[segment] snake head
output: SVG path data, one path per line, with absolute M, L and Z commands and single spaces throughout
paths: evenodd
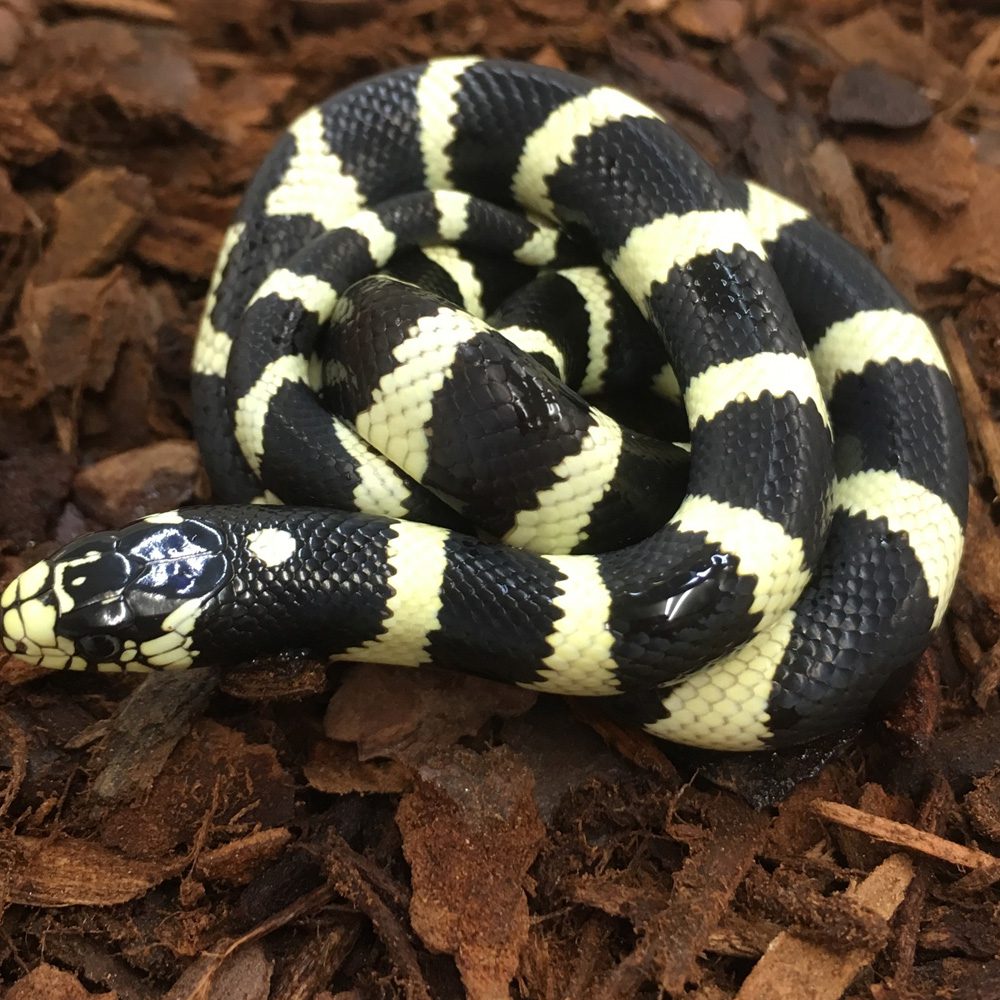
M 29 663 L 55 669 L 115 671 L 126 670 L 178 669 L 190 666 L 196 654 L 192 634 L 200 611 L 229 579 L 231 573 L 222 538 L 215 528 L 193 517 L 172 513 L 151 516 L 120 530 L 92 534 L 76 540 L 48 559 L 27 569 L 9 584 L 0 597 L 0 636 L 4 649 Z

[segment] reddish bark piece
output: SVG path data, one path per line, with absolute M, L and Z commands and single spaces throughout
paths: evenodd
M 240 733 L 206 719 L 197 723 L 174 751 L 143 800 L 115 809 L 103 824 L 102 841 L 132 855 L 154 857 L 171 851 L 177 846 L 194 844 L 206 821 L 217 834 L 225 832 L 230 839 L 242 837 L 256 828 L 285 827 L 293 820 L 293 789 L 290 777 L 279 764 L 273 746 L 248 744 Z
M 250 662 L 236 665 L 222 671 L 220 678 L 220 689 L 240 699 L 271 703 L 287 700 L 296 700 L 325 691 L 328 685 L 329 664 L 323 661 L 293 657 L 275 656 L 258 658 Z
M 737 1000 L 838 1000 L 861 969 L 872 961 L 879 947 L 860 947 L 847 952 L 834 951 L 801 939 L 788 932 L 783 932 L 775 940 L 744 982 L 737 995 Z M 848 893 L 853 900 L 883 920 L 889 920 L 900 904 L 913 878 L 912 863 L 903 855 L 893 855 L 885 861 L 863 882 Z
M 556 48 L 549 43 L 537 51 L 532 58 L 532 62 L 538 65 L 560 70 L 566 70 L 567 66 L 564 60 Z
M 197 95 L 199 83 L 189 50 L 177 32 L 160 26 L 130 24 L 114 19 L 94 16 L 62 21 L 48 31 L 46 55 L 58 66 L 60 60 L 90 69 L 89 85 L 92 92 L 95 86 L 114 101 L 130 119 L 154 120 L 159 116 L 183 116 Z
M 20 862 L 11 871 L 8 888 L 8 902 L 47 907 L 79 906 L 109 906 L 139 897 L 155 886 L 181 872 L 185 864 L 178 859 L 146 862 L 124 856 L 97 843 L 64 836 L 39 838 L 19 836 L 13 842 Z
M 368 919 L 384 945 L 394 968 L 393 978 L 402 988 L 402 996 L 407 1000 L 432 1000 L 410 933 L 397 911 L 405 901 L 405 894 L 397 883 L 356 852 L 336 834 L 329 834 L 324 856 L 328 882 L 326 890 L 340 894 Z
M 994 841 L 1000 840 L 1000 768 L 981 779 L 976 780 L 974 789 L 965 796 L 964 807 L 978 832 Z
M 820 141 L 809 157 L 806 166 L 815 178 L 817 190 L 821 192 L 831 217 L 832 224 L 858 247 L 875 257 L 883 244 L 883 238 L 869 207 L 867 194 L 861 185 L 842 147 L 833 140 Z
M 506 996 L 528 934 L 528 910 L 523 885 L 545 833 L 533 800 L 531 774 L 517 756 L 500 747 L 481 755 L 457 746 L 438 755 L 420 767 L 417 788 L 402 799 L 396 817 L 403 836 L 403 849 L 412 869 L 413 891 L 410 910 L 413 927 L 429 949 L 453 955 L 471 1000 Z
M 744 30 L 747 14 L 746 5 L 740 0 L 682 0 L 669 9 L 669 17 L 678 30 L 694 36 L 716 42 L 733 42 Z
M 394 760 L 359 761 L 357 748 L 354 744 L 323 740 L 315 744 L 310 758 L 304 768 L 304 774 L 308 783 L 318 790 L 328 794 L 371 793 L 400 793 L 412 786 L 412 774 L 408 768 Z
M 219 881 L 241 886 L 250 881 L 264 865 L 276 859 L 293 839 L 292 833 L 284 828 L 271 828 L 255 832 L 214 849 L 205 851 L 197 857 L 194 870 L 195 877 L 208 881 Z
M 200 0 L 177 0 L 173 5 L 177 21 L 191 40 L 214 45 L 223 45 L 235 39 L 244 46 L 248 39 L 252 45 L 266 48 L 272 43 L 276 33 L 288 24 L 289 10 L 283 5 L 277 5 L 269 0 L 248 0 L 219 9 L 204 5 Z
M 847 70 L 836 77 L 828 94 L 830 119 L 842 124 L 868 124 L 897 129 L 910 128 L 927 122 L 932 117 L 933 109 L 929 101 L 913 83 L 872 63 L 866 63 Z
M 103 390 L 111 379 L 122 345 L 132 343 L 142 350 L 150 349 L 157 328 L 162 320 L 160 307 L 151 294 L 132 277 L 121 270 L 104 277 L 92 279 L 68 279 L 37 287 L 29 283 L 24 290 L 14 331 L 22 343 L 37 379 L 39 397 L 48 392 L 47 402 L 52 413 L 60 447 L 68 452 L 76 448 L 84 389 Z M 130 428 L 141 428 L 143 414 L 132 414 L 129 423 Z
M 964 846 L 906 824 L 870 814 L 841 803 L 818 801 L 813 804 L 814 811 L 824 819 L 841 824 L 884 842 L 902 846 L 952 864 L 968 868 L 994 867 L 1000 862 L 1000 858 L 977 849 Z
M 120 806 L 146 796 L 179 742 L 189 731 L 194 721 L 201 717 L 215 688 L 214 674 L 206 671 L 164 672 L 150 676 L 117 706 L 114 715 L 101 726 L 101 741 L 92 754 L 90 770 L 92 778 L 91 791 L 95 799 L 106 807 Z M 76 745 L 87 745 L 88 741 L 78 741 Z
M 898 1000 L 922 1000 L 929 998 L 954 998 L 958 1000 L 992 1000 L 991 994 L 996 994 L 996 984 L 1000 977 L 1000 960 L 967 959 L 946 957 L 937 962 L 929 963 L 914 970 L 907 994 Z M 875 1000 L 897 1000 L 891 991 L 883 991 Z
M 822 200 L 807 169 L 808 161 L 817 143 L 817 120 L 806 110 L 796 108 L 786 111 L 780 108 L 771 99 L 755 93 L 749 101 L 749 127 L 743 143 L 744 154 L 751 165 L 753 179 L 822 217 Z
M 851 827 L 838 826 L 828 829 L 832 839 L 837 845 L 848 867 L 859 870 L 872 869 L 894 851 L 891 846 Z M 855 804 L 860 811 L 886 821 L 891 821 L 912 825 L 915 821 L 915 810 L 912 802 L 902 797 L 892 795 L 877 783 L 869 782 L 861 787 Z M 813 810 L 818 814 L 823 802 L 813 802 Z
M 7 8 L 0 8 L 0 66 L 8 66 L 13 63 L 24 38 L 24 27 L 13 11 Z
M 215 955 L 210 955 L 193 964 L 164 996 L 162 1000 L 268 1000 L 274 963 L 267 956 L 262 945 L 257 941 L 237 949 L 220 960 Z
M 93 1000 L 96 996 L 102 1000 L 117 1000 L 119 994 L 111 992 L 90 993 L 75 976 L 48 964 L 44 963 L 33 969 L 11 986 L 5 995 L 5 1000 Z
M 438 748 L 449 745 L 462 736 L 475 734 L 490 717 L 520 715 L 536 701 L 534 693 L 470 676 L 428 669 L 413 671 L 397 668 L 367 665 L 351 671 L 329 703 L 324 721 L 324 731 L 331 740 L 358 743 L 358 758 L 363 761 L 376 757 L 390 757 L 409 763 L 418 762 Z
M 996 911 L 984 914 L 982 906 L 974 905 L 959 906 L 930 906 L 925 916 L 925 921 L 920 930 L 918 941 L 920 947 L 937 953 L 956 953 L 983 960 L 993 958 L 1000 950 L 1000 922 L 996 918 Z
M 48 387 L 76 388 L 88 382 L 90 350 L 95 337 L 93 318 L 99 309 L 99 303 L 116 279 L 70 279 L 36 288 L 29 285 L 22 299 L 18 330 L 35 368 L 42 376 Z M 120 343 L 112 346 L 110 337 L 101 337 L 101 349 L 106 352 L 116 350 Z M 111 370 L 105 374 L 105 382 Z
M 106 525 L 120 525 L 145 515 L 178 506 L 190 500 L 194 493 L 200 468 L 197 446 L 192 441 L 174 440 L 160 442 L 114 455 L 82 470 L 74 479 L 74 496 L 80 508 Z
M 47 529 L 54 521 L 62 504 L 68 496 L 73 474 L 73 460 L 53 448 L 42 450 L 17 449 L 14 441 L 0 443 L 0 449 L 12 449 L 7 458 L 0 458 L 0 495 L 4 496 L 0 510 L 0 537 L 9 539 L 22 546 L 45 538 Z
M 634 74 L 641 91 L 656 99 L 694 113 L 713 123 L 723 126 L 736 124 L 746 116 L 748 106 L 746 97 L 741 91 L 694 64 L 680 59 L 664 57 L 648 49 L 623 41 L 617 41 L 613 53 L 616 60 Z
M 884 196 L 880 199 L 890 236 L 893 267 L 909 277 L 914 284 L 944 284 L 954 281 L 959 273 L 972 274 L 994 285 L 1000 285 L 1000 170 L 982 166 L 977 169 L 978 182 L 962 211 L 944 221 L 898 198 Z
M 969 135 L 936 118 L 927 128 L 912 136 L 848 135 L 843 141 L 843 148 L 860 173 L 878 189 L 893 192 L 903 192 L 923 207 L 943 217 L 950 216 L 967 203 L 976 190 L 982 168 L 976 166 L 974 146 Z
M 298 946 L 293 945 L 281 968 L 280 974 L 273 986 L 273 997 L 282 1000 L 333 1000 L 333 995 L 320 988 L 332 981 L 337 970 L 348 956 L 365 927 L 362 919 L 352 920 L 341 915 L 333 921 L 319 923 L 316 934 L 304 938 Z M 338 995 L 340 1000 L 362 1000 L 361 994 L 352 991 Z
M 281 113 L 296 84 L 295 76 L 285 73 L 270 73 L 240 69 L 216 89 L 204 91 L 198 95 L 195 111 L 200 120 L 205 120 L 208 126 L 219 131 L 229 141 L 235 143 L 243 141 L 247 131 L 254 128 L 267 128 L 275 115 Z M 219 221 L 226 226 L 232 216 L 232 205 Z M 190 217 L 191 213 L 182 210 L 182 214 Z M 192 192 L 185 190 L 184 194 L 190 196 Z
M 34 166 L 56 153 L 60 147 L 60 139 L 56 132 L 37 117 L 27 98 L 21 94 L 8 92 L 0 96 L 0 160 L 24 166 Z
M 596 729 L 611 746 L 606 747 L 598 736 L 571 713 L 569 706 L 575 707 L 586 699 L 567 701 L 547 697 L 530 712 L 504 722 L 501 731 L 503 742 L 519 754 L 533 772 L 535 782 L 534 795 L 541 817 L 548 824 L 567 793 L 597 779 L 612 784 L 626 778 L 631 772 L 626 760 L 631 759 L 640 766 L 646 766 L 673 787 L 676 774 L 671 775 L 669 761 L 652 745 L 650 736 L 630 732 L 633 743 L 624 744 L 608 737 L 608 730 Z
M 813 812 L 812 803 L 818 798 L 836 798 L 843 787 L 854 787 L 853 775 L 846 774 L 841 765 L 833 764 L 823 769 L 815 778 L 799 785 L 778 807 L 778 814 L 770 826 L 766 850 L 767 856 L 776 857 L 799 856 L 815 852 L 826 839 L 824 828 Z
M 138 21 L 146 21 L 157 24 L 173 24 L 176 19 L 170 6 L 160 0 L 70 0 L 69 6 L 78 10 L 108 13 L 126 19 L 132 19 Z
M 899 702 L 894 705 L 884 721 L 887 728 L 903 737 L 922 745 L 929 742 L 939 723 L 942 709 L 942 696 L 939 657 L 937 649 L 933 646 L 924 652 L 914 670 L 912 678 Z
M 999 298 L 993 301 L 994 309 L 984 309 L 978 338 L 973 330 L 974 345 L 985 348 L 985 364 L 975 365 L 977 356 L 970 357 L 954 322 L 948 317 L 941 322 L 939 329 L 942 348 L 953 372 L 955 383 L 972 440 L 978 444 L 982 464 L 992 481 L 995 496 L 1000 494 L 1000 425 L 993 419 L 986 390 L 1000 386 L 1000 366 L 994 372 L 991 354 L 1000 352 L 1000 344 L 995 337 L 992 318 L 1000 304 Z M 967 579 L 974 581 L 977 589 L 988 594 L 995 612 L 1000 615 L 1000 565 L 991 552 L 991 545 L 966 545 L 964 553 Z M 967 539 L 979 532 L 979 539 L 995 538 L 991 526 L 987 529 L 983 520 L 979 518 L 967 535 Z M 970 524 L 976 512 L 976 493 L 971 491 Z
M 590 9 L 587 0 L 511 0 L 513 6 L 522 11 L 550 23 L 560 24 L 572 24 L 587 19 L 590 14 Z
M 32 280 L 37 284 L 44 284 L 58 279 L 93 276 L 118 259 L 129 245 L 153 206 L 148 180 L 120 168 L 99 168 L 88 172 L 56 199 L 57 221 L 53 238 L 32 274 Z
M 952 344 L 944 347 L 953 349 L 964 361 L 965 366 L 974 384 L 978 383 L 984 389 L 1000 394 L 1000 341 L 994 333 L 1000 326 L 1000 292 L 981 287 L 972 290 L 955 322 L 956 326 Z M 967 412 L 976 419 L 977 423 L 988 423 L 989 419 L 984 419 L 988 411 L 967 406 Z
M 784 83 L 779 79 L 778 60 L 775 48 L 765 40 L 756 36 L 743 35 L 733 43 L 732 53 L 736 60 L 739 68 L 753 86 L 769 99 L 781 105 L 788 101 L 788 92 Z
M 1000 616 L 1000 560 L 996 559 L 993 546 L 996 539 L 996 527 L 984 502 L 973 492 L 971 500 L 966 549 L 964 556 L 965 575 L 969 586 L 992 611 L 994 615 Z M 990 467 L 994 479 L 994 489 L 1000 492 L 1000 448 L 998 448 L 998 462 Z
M 842 895 L 825 895 L 810 877 L 789 867 L 780 867 L 769 875 L 761 866 L 755 866 L 741 888 L 741 893 L 749 902 L 755 914 L 760 913 L 793 931 L 797 936 L 838 954 L 861 948 L 879 951 L 888 943 L 889 931 L 885 921 L 849 897 Z
M 733 797 L 726 795 L 713 800 L 708 804 L 711 836 L 701 835 L 673 880 L 672 893 L 663 907 L 636 922 L 641 936 L 636 948 L 615 967 L 602 985 L 602 996 L 631 996 L 647 978 L 654 978 L 662 990 L 672 994 L 683 993 L 687 982 L 697 978 L 696 963 L 708 936 L 719 924 L 763 843 L 767 828 L 767 818 Z
M 206 279 L 212 274 L 221 239 L 221 232 L 215 225 L 184 217 L 159 215 L 154 217 L 136 242 L 135 253 L 148 264 L 183 274 L 191 278 Z
M 940 54 L 927 38 L 917 33 L 905 30 L 893 17 L 888 8 L 881 5 L 869 7 L 857 16 L 826 29 L 823 34 L 823 41 L 849 64 L 877 63 L 884 69 L 932 89 L 938 98 L 948 100 L 957 95 L 968 84 L 961 71 Z
M 27 201 L 20 197 L 13 188 L 8 172 L 0 167 L 0 323 L 6 318 L 9 309 L 17 297 L 21 285 L 33 262 L 38 251 L 38 220 Z M 0 392 L 0 396 L 14 395 L 5 386 Z

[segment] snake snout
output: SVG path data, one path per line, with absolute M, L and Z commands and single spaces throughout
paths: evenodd
M 72 657 L 72 647 L 66 641 L 60 643 L 55 631 L 58 618 L 57 600 L 52 587 L 52 565 L 45 560 L 24 571 L 7 586 L 0 597 L 0 640 L 6 651 L 31 664 L 55 668 L 67 667 Z

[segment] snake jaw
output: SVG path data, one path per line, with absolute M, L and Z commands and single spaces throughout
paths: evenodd
M 55 596 L 51 585 L 52 571 L 48 562 L 40 562 L 10 582 L 0 598 L 0 639 L 6 651 L 31 664 L 55 668 L 80 667 L 73 663 L 73 648 L 67 639 L 60 643 L 55 630 L 58 614 Z
M 158 669 L 182 669 L 191 665 L 198 652 L 194 647 L 193 631 L 202 606 L 229 580 L 230 568 L 219 533 L 197 519 L 156 515 L 117 532 L 96 533 L 75 541 L 49 559 L 29 568 L 11 583 L 0 598 L 0 639 L 5 650 L 30 664 L 53 669 L 143 672 Z

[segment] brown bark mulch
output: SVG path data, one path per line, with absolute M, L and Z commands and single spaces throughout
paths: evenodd
M 963 398 L 972 457 L 971 514 L 964 568 L 946 624 L 898 706 L 856 736 L 800 754 L 731 758 L 682 750 L 618 728 L 581 705 L 436 672 L 276 664 L 220 677 L 206 670 L 141 679 L 42 673 L 0 656 L 0 968 L 5 999 L 242 1000 L 689 998 L 700 1000 L 1000 999 L 1000 429 L 1000 5 L 983 0 L 252 0 L 0 0 L 0 583 L 78 534 L 207 496 L 188 422 L 187 373 L 195 327 L 221 235 L 252 172 L 284 124 L 312 102 L 364 75 L 438 54 L 471 52 L 531 59 L 620 85 L 663 111 L 708 159 L 796 198 L 866 250 L 936 326 Z

